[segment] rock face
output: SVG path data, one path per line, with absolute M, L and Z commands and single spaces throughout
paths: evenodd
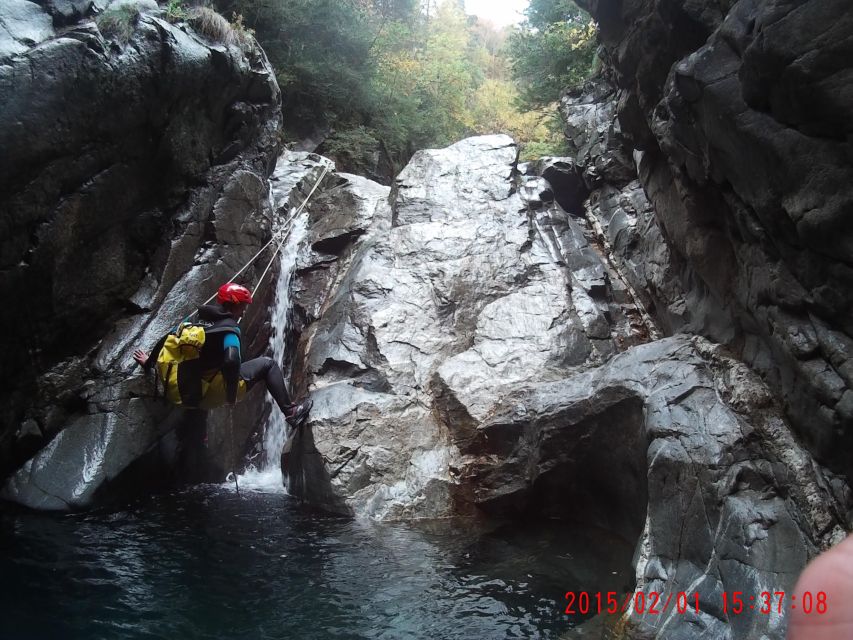
M 0 448 L 2 476 L 18 470 L 3 488 L 3 496 L 39 508 L 82 507 L 119 488 L 121 475 L 137 477 L 144 487 L 173 476 L 175 466 L 197 474 L 183 456 L 181 442 L 203 439 L 204 415 L 167 415 L 169 409 L 153 398 L 153 385 L 134 370 L 130 354 L 134 346 L 148 347 L 234 273 L 270 238 L 272 218 L 267 180 L 279 151 L 280 97 L 272 70 L 260 49 L 210 41 L 184 24 L 170 24 L 151 3 L 130 3 L 98 13 L 92 2 L 45 2 L 43 7 L 24 0 L 9 0 L 0 9 L 0 220 L 0 298 L 13 302 L 4 322 Z M 210 432 L 213 466 L 229 468 L 236 454 L 225 450 L 220 429 Z M 239 424 L 258 425 L 262 402 L 242 406 Z M 248 336 L 256 334 L 264 319 L 261 303 L 243 326 Z M 238 450 L 248 435 L 236 433 Z M 262 304 L 272 287 L 259 291 Z M 124 20 L 125 33 L 118 29 L 114 20 Z
M 712 638 L 783 638 L 785 616 L 753 616 L 728 622 L 720 611 L 722 592 L 790 589 L 808 559 L 844 535 L 851 496 L 844 481 L 820 468 L 797 442 L 766 384 L 722 346 L 683 334 L 656 340 L 661 332 L 704 330 L 703 299 L 675 276 L 676 264 L 624 151 L 608 157 L 607 126 L 595 127 L 595 150 L 574 160 L 555 158 L 516 167 L 513 141 L 500 135 L 469 139 L 445 149 L 419 152 L 391 189 L 345 174 L 308 207 L 308 246 L 300 257 L 294 294 L 299 342 L 295 371 L 301 388 L 310 390 L 315 404 L 307 426 L 296 432 L 282 459 L 289 491 L 320 508 L 379 519 L 406 519 L 482 513 L 511 518 L 557 517 L 597 525 L 636 545 L 636 591 L 699 594 L 699 613 L 658 616 L 629 611 L 625 622 L 639 638 L 666 631 L 666 638 L 693 638 L 698 630 Z M 638 302 L 658 310 L 656 325 Z M 597 110 L 612 121 L 615 111 Z
M 844 482 L 822 472 L 795 439 L 764 383 L 749 369 L 703 338 L 680 335 L 635 347 L 614 357 L 605 366 L 558 381 L 526 386 L 508 395 L 477 427 L 476 434 L 462 449 L 458 490 L 462 498 L 496 515 L 543 516 L 590 522 L 638 543 L 635 555 L 637 589 L 651 602 L 652 594 L 698 593 L 699 611 L 680 613 L 668 608 L 665 615 L 629 611 L 630 637 L 749 639 L 763 637 L 784 638 L 784 615 L 726 616 L 721 612 L 723 592 L 790 591 L 807 560 L 819 550 L 844 538 L 846 517 L 841 506 L 850 499 Z
M 619 282 L 588 239 L 588 230 L 552 202 L 543 203 L 539 193 L 550 189 L 540 178 L 520 178 L 514 169 L 517 148 L 507 136 L 490 136 L 465 140 L 446 149 L 419 152 L 398 178 L 389 200 L 389 189 L 352 176 L 341 176 L 345 182 L 310 206 L 309 237 L 313 250 L 301 260 L 295 298 L 303 324 L 301 373 L 312 390 L 315 404 L 309 431 L 286 459 L 290 490 L 324 506 L 381 518 L 438 517 L 453 511 L 449 490 L 462 436 L 451 438 L 448 429 L 472 428 L 508 388 L 521 381 L 556 379 L 571 370 L 592 366 L 641 339 L 642 330 Z
M 670 254 L 662 264 L 670 291 L 653 288 L 654 314 L 668 330 L 695 330 L 729 345 L 739 357 L 762 374 L 779 398 L 798 432 L 819 459 L 851 479 L 853 470 L 848 452 L 853 442 L 853 393 L 851 387 L 853 272 L 851 265 L 853 238 L 853 166 L 850 162 L 851 63 L 853 20 L 845 1 L 685 3 L 666 0 L 584 0 L 599 25 L 609 74 L 618 91 L 611 107 L 594 107 L 573 95 L 563 105 L 571 123 L 581 120 L 594 109 L 610 109 L 619 116 L 614 130 L 637 152 L 640 180 L 656 212 L 656 223 L 640 213 L 637 223 L 666 238 L 667 249 L 655 250 L 662 243 L 638 236 L 639 245 L 622 250 L 628 261 L 648 264 L 642 256 Z M 612 199 L 605 190 L 599 197 L 604 218 L 612 219 Z M 596 170 L 602 163 L 601 144 L 587 144 Z M 639 280 L 655 279 L 649 272 L 635 274 Z M 624 182 L 609 180 L 621 190 Z

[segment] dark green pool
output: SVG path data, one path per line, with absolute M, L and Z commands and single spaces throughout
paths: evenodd
M 580 621 L 563 614 L 565 591 L 621 590 L 630 585 L 631 547 L 600 532 L 548 522 L 475 528 L 470 522 L 445 522 L 426 525 L 365 523 L 307 512 L 286 496 L 243 492 L 242 497 L 223 487 L 205 486 L 177 494 L 152 498 L 130 509 L 112 513 L 61 515 L 5 512 L 0 517 L 2 595 L 0 609 L 3 639 L 188 638 L 232 639 L 329 638 L 559 638 Z

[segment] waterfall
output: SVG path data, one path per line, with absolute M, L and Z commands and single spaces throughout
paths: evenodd
M 307 212 L 301 211 L 292 221 L 287 239 L 280 253 L 279 273 L 271 316 L 273 358 L 283 368 L 289 322 L 290 298 L 290 285 L 296 266 L 299 247 L 305 237 L 307 226 Z M 270 406 L 270 413 L 264 429 L 262 454 L 258 460 L 247 468 L 244 474 L 238 476 L 239 487 L 267 493 L 284 493 L 280 464 L 281 455 L 287 432 L 287 424 L 282 413 L 268 393 L 265 400 Z

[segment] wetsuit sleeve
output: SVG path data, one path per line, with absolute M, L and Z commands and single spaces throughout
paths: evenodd
M 230 333 L 225 336 L 223 342 L 224 354 L 223 358 L 222 373 L 225 384 L 226 396 L 226 400 L 230 405 L 236 402 L 237 393 L 241 360 L 240 345 L 240 338 L 235 334 Z

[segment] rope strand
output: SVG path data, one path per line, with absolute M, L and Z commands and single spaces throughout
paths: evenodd
M 274 234 L 270 240 L 237 272 L 228 280 L 226 284 L 232 282 L 247 269 L 251 266 L 258 257 L 280 236 L 280 240 L 276 249 L 252 292 L 253 297 L 259 288 L 264 278 L 268 272 L 275 258 L 289 235 L 295 219 L 303 209 L 323 180 L 329 169 L 328 165 L 324 165 L 322 172 L 303 202 L 299 206 L 289 217 L 278 234 Z M 202 305 L 208 304 L 218 295 L 214 292 Z M 198 309 L 185 318 L 188 320 L 198 313 Z
M 299 214 L 303 209 L 325 176 L 328 170 L 328 165 L 326 165 L 314 186 L 304 200 L 293 214 L 289 218 L 287 223 L 289 227 L 286 233 L 282 233 L 282 237 L 276 249 L 265 268 L 260 277 L 257 284 L 252 292 L 253 298 L 260 287 L 263 280 L 270 269 L 276 257 L 287 239 L 295 221 Z
M 233 405 L 228 405 L 227 415 L 228 413 L 228 430 L 230 434 L 231 454 L 231 459 L 232 465 L 236 465 L 234 439 L 234 430 L 233 409 Z M 234 480 L 237 495 L 240 496 L 240 493 L 238 479 L 236 471 L 236 467 L 232 466 L 232 473 Z

